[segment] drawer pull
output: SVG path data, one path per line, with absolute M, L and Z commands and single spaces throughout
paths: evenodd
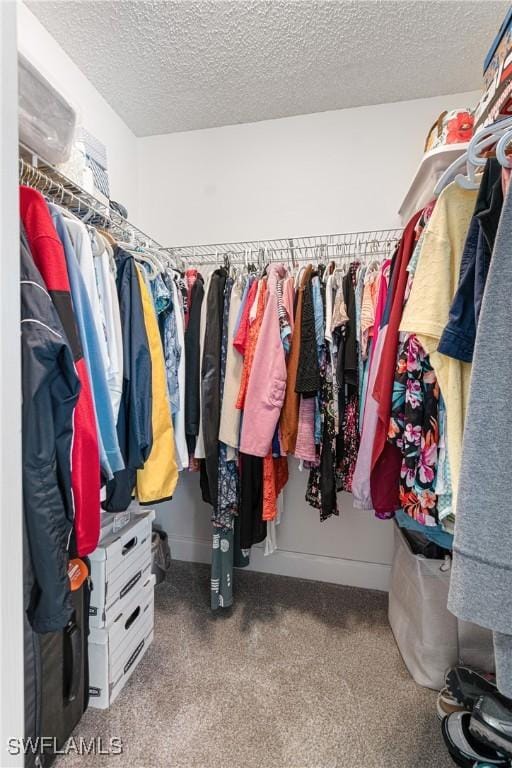
M 122 556 L 124 556 L 130 552 L 132 550 L 133 550 L 137 543 L 138 539 L 136 536 L 135 536 L 127 542 L 124 546 L 122 550 Z
M 137 618 L 140 613 L 140 606 L 138 606 L 132 613 L 127 620 L 125 624 L 125 630 L 128 630 L 129 628 L 134 622 Z
M 141 578 L 143 572 L 139 571 L 125 584 L 125 585 L 120 591 L 120 599 L 124 597 L 135 585 Z
M 124 675 L 128 671 L 142 651 L 146 640 L 143 639 L 134 651 L 128 660 L 124 667 Z

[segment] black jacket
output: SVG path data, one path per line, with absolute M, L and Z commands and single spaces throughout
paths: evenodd
M 153 438 L 152 431 L 152 375 L 150 351 L 145 326 L 141 295 L 134 260 L 129 254 L 120 248 L 116 248 L 115 257 L 117 268 L 116 282 L 119 300 L 123 345 L 123 389 L 118 417 L 117 428 L 120 449 L 125 463 L 125 469 L 114 474 L 114 478 L 107 485 L 107 493 L 103 508 L 110 512 L 118 512 L 126 509 L 131 502 L 136 479 L 136 470 L 142 468 L 151 451 Z
M 73 432 L 73 414 L 80 388 L 71 350 L 55 307 L 31 255 L 26 238 L 22 231 L 20 280 L 21 300 L 22 390 L 23 397 L 22 414 L 23 487 L 24 517 L 34 576 L 34 583 L 27 613 L 30 622 L 35 632 L 51 632 L 64 628 L 73 613 L 67 573 L 69 544 L 73 526 L 73 507 L 71 489 L 71 452 Z
M 218 437 L 220 421 L 221 398 L 220 387 L 222 333 L 224 296 L 224 289 L 226 281 L 226 272 L 221 269 L 215 271 L 212 276 L 207 298 L 206 317 L 206 328 L 201 370 L 202 418 L 202 423 L 205 453 L 205 468 L 209 489 L 209 493 L 203 488 L 203 498 L 216 509 L 218 494 Z
M 185 431 L 189 453 L 193 454 L 199 432 L 200 412 L 200 325 L 201 309 L 204 297 L 204 284 L 201 275 L 197 275 L 191 291 L 188 325 L 185 334 L 186 385 L 185 392 Z
M 314 308 L 312 292 L 312 283 L 310 278 L 305 287 L 304 292 L 301 323 L 301 341 L 296 381 L 295 392 L 306 397 L 314 397 L 320 388 L 320 375 L 316 334 Z
M 344 329 L 343 336 L 343 342 L 338 353 L 337 370 L 337 379 L 341 389 L 345 384 L 355 389 L 358 384 L 358 359 L 356 325 L 355 300 L 355 272 L 352 268 L 349 272 L 343 279 L 343 292 L 346 309 L 349 320 Z

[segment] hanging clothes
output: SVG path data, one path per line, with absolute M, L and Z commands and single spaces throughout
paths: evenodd
M 465 412 L 469 391 L 471 365 L 446 356 L 438 351 L 438 346 L 449 318 L 449 310 L 458 284 L 461 261 L 464 245 L 475 206 L 477 191 L 462 188 L 456 181 L 444 188 L 437 201 L 426 230 L 411 291 L 400 325 L 400 330 L 416 334 L 421 345 L 428 354 L 446 405 L 447 417 L 447 444 L 455 498 L 457 492 Z
M 318 352 L 313 299 L 312 281 L 310 278 L 304 285 L 301 321 L 301 332 L 299 356 L 295 385 L 295 392 L 305 397 L 314 397 L 320 386 L 320 372 L 318 360 Z
M 107 381 L 114 417 L 114 422 L 117 423 L 123 384 L 123 357 L 122 334 L 120 319 L 120 311 L 115 279 L 115 264 L 113 272 L 113 252 L 109 244 L 111 256 L 110 258 L 106 242 L 100 234 L 94 230 L 91 234 L 91 241 L 94 259 L 94 265 L 101 309 L 109 363 L 106 372 Z
M 359 387 L 358 383 L 359 365 L 359 353 L 357 341 L 357 334 L 355 289 L 357 281 L 357 272 L 360 266 L 358 262 L 352 262 L 348 272 L 343 281 L 343 291 L 348 321 L 343 326 L 341 350 L 338 350 L 337 361 L 336 379 L 339 390 L 338 405 L 340 424 L 341 428 L 338 433 L 336 452 L 341 485 L 344 491 L 351 492 L 353 479 L 359 446 Z
M 288 462 L 287 457 L 274 457 L 271 452 L 263 460 L 263 497 L 262 518 L 265 522 L 274 522 L 278 514 L 278 499 L 288 481 Z
M 302 313 L 305 288 L 310 279 L 313 268 L 310 264 L 303 270 L 296 299 L 296 305 L 290 351 L 287 362 L 287 372 L 285 397 L 280 417 L 280 436 L 283 453 L 293 454 L 295 450 L 298 428 L 300 397 L 296 390 L 297 377 L 301 348 Z
M 284 350 L 286 355 L 290 353 L 291 337 L 293 330 L 293 315 L 294 297 L 293 278 L 288 277 L 277 280 L 277 291 L 278 309 L 281 337 Z
M 334 375 L 329 347 L 324 350 L 324 356 L 320 367 L 321 397 L 322 406 L 321 411 L 321 443 L 319 464 L 310 470 L 306 494 L 306 499 L 311 506 L 320 510 L 320 516 L 321 522 L 332 515 L 340 515 L 337 503 L 337 493 L 341 488 L 336 468 L 336 439 L 337 435 L 334 404 L 335 394 L 333 381 Z
M 314 352 L 319 373 L 319 389 L 311 393 L 314 404 L 314 432 L 315 442 L 318 446 L 318 457 L 311 466 L 305 498 L 314 508 L 319 509 L 321 522 L 332 515 L 338 515 L 337 492 L 341 490 L 339 473 L 337 467 L 337 437 L 339 429 L 338 412 L 338 393 L 333 360 L 333 351 L 337 346 L 338 337 L 332 344 L 324 345 L 325 331 L 320 335 L 320 316 L 323 320 L 323 300 L 318 288 L 314 290 L 315 275 L 311 281 L 311 295 L 313 302 L 314 338 L 308 356 L 311 357 Z M 304 295 L 304 302 L 306 309 L 306 319 L 308 315 L 308 288 L 306 284 Z M 316 370 L 310 384 L 316 383 Z M 308 334 L 307 327 L 302 329 Z M 303 395 L 302 400 L 309 399 Z
M 233 528 L 233 516 L 238 514 L 239 500 L 239 492 L 238 473 L 236 461 L 227 459 L 227 445 L 219 440 L 218 496 L 217 506 L 213 511 L 212 519 L 215 526 L 229 529 Z M 225 284 L 224 294 L 223 317 L 220 368 L 220 393 L 222 398 L 224 393 L 226 377 L 227 350 L 229 345 L 229 322 L 230 302 L 233 284 L 233 279 L 228 277 Z
M 171 412 L 173 416 L 180 410 L 180 396 L 184 397 L 179 385 L 179 367 L 184 351 L 178 337 L 178 309 L 174 287 L 174 282 L 170 276 L 166 274 L 153 281 L 153 288 L 159 282 L 162 287 L 160 294 L 160 300 L 155 302 L 164 353 L 167 384 Z M 156 297 L 153 292 L 154 302 Z
M 156 314 L 150 294 L 141 271 L 142 267 L 136 267 L 136 271 L 142 303 L 143 315 L 151 362 L 151 405 L 152 447 L 143 467 L 137 469 L 136 486 L 137 496 L 141 504 L 151 504 L 172 499 L 178 479 L 178 472 L 175 456 L 174 435 L 169 402 L 163 352 Z
M 374 332 L 376 307 L 379 288 L 379 270 L 370 270 L 366 273 L 363 271 L 362 275 L 363 291 L 361 303 L 361 325 L 360 336 L 361 356 L 364 361 L 368 356 L 368 347 Z
M 114 473 L 125 468 L 119 445 L 114 416 L 101 347 L 97 334 L 97 325 L 94 320 L 88 293 L 68 231 L 60 211 L 54 205 L 48 205 L 56 231 L 63 245 L 72 296 L 74 312 L 78 327 L 83 351 L 89 374 L 97 423 L 100 454 L 100 463 L 105 480 L 111 480 Z
M 373 270 L 367 269 L 365 265 L 360 266 L 357 272 L 357 278 L 355 292 L 356 328 L 356 336 L 358 347 L 358 403 L 357 426 L 359 435 L 362 427 L 362 408 L 365 384 L 365 377 L 368 366 L 368 353 L 371 343 L 371 336 L 373 336 L 373 322 L 369 329 L 365 353 L 363 356 L 362 341 L 362 304 L 364 293 L 365 280 L 366 276 L 374 275 L 374 282 L 376 282 L 380 273 L 376 268 L 376 264 L 373 264 Z M 378 285 L 375 289 L 375 303 L 373 309 L 375 311 L 378 293 Z
M 79 398 L 80 383 L 74 363 L 73 354 L 55 306 L 41 276 L 34 263 L 22 224 L 20 262 L 22 388 L 22 455 L 24 524 L 27 534 L 36 588 L 33 592 L 27 614 L 33 630 L 40 633 L 60 631 L 67 625 L 73 613 L 68 575 L 68 562 L 74 512 L 71 490 L 71 462 L 74 412 Z
M 186 436 L 185 409 L 186 371 L 185 338 L 184 317 L 181 300 L 181 293 L 175 282 L 167 274 L 167 285 L 172 291 L 172 299 L 176 321 L 176 332 L 177 336 L 176 340 L 180 350 L 178 366 L 178 407 L 176 411 L 173 415 L 173 420 L 175 447 L 175 453 L 179 471 L 188 468 L 189 464 L 189 457 Z
M 450 308 L 449 319 L 439 342 L 438 351 L 445 355 L 468 363 L 472 362 L 473 353 L 479 314 L 497 228 L 503 204 L 503 196 L 501 176 L 501 166 L 497 158 L 488 158 L 477 196 L 474 213 L 469 226 L 460 265 L 458 286 Z
M 185 331 L 187 330 L 190 318 L 192 302 L 192 294 L 193 288 L 198 277 L 199 277 L 202 283 L 202 277 L 197 269 L 191 268 L 185 271 L 184 279 L 186 288 L 186 293 L 187 299 L 184 305 L 184 313 Z
M 505 199 L 482 302 L 474 349 L 470 396 L 464 431 L 449 598 L 447 607 L 459 618 L 493 630 L 497 680 L 500 693 L 512 697 L 512 571 L 510 567 L 510 555 L 512 544 L 512 529 L 510 523 L 510 500 L 512 492 L 512 477 L 510 470 L 509 438 L 512 427 L 512 410 L 510 406 L 510 386 L 512 354 L 510 329 L 512 325 L 512 261 L 510 257 L 510 247 L 512 232 L 512 196 L 509 189 Z M 449 410 L 451 401 L 447 401 L 448 431 L 448 454 L 452 462 Z
M 182 470 L 184 466 L 188 466 L 188 452 L 184 432 L 184 416 L 182 400 L 184 396 L 184 343 L 183 334 L 180 335 L 180 325 L 182 321 L 178 291 L 172 277 L 166 273 L 156 275 L 153 279 L 149 279 L 147 266 L 143 274 L 152 298 L 154 308 L 157 316 L 164 358 L 167 386 L 167 390 L 173 423 L 175 454 L 178 471 Z
M 199 416 L 199 428 L 194 455 L 195 459 L 199 461 L 205 458 L 204 432 L 203 427 L 203 409 L 202 404 L 203 394 L 202 377 L 205 337 L 206 331 L 207 317 L 208 297 L 213 273 L 210 273 L 206 278 L 204 297 L 201 308 L 199 336 L 200 340 L 200 392 L 199 403 L 200 407 Z M 202 468 L 204 474 L 204 465 Z
M 105 335 L 102 323 L 102 311 L 99 299 L 90 234 L 88 228 L 82 222 L 70 217 L 68 212 L 64 210 L 64 223 L 68 231 L 83 279 L 93 314 L 93 318 L 99 343 L 104 369 L 108 370 L 109 360 Z
M 286 369 L 285 354 L 282 342 L 278 306 L 277 283 L 288 275 L 283 264 L 271 264 L 268 270 L 266 298 L 266 303 L 256 343 L 248 381 L 240 441 L 240 450 L 247 454 L 264 457 L 271 451 L 272 440 L 279 418 L 285 394 L 287 373 Z
M 102 506 L 106 511 L 115 512 L 126 510 L 131 502 L 136 480 L 136 470 L 142 468 L 151 453 L 153 438 L 152 415 L 152 366 L 137 269 L 134 259 L 125 251 L 117 246 L 114 253 L 117 268 L 116 285 L 118 294 L 123 341 L 124 368 L 123 375 L 123 390 L 117 424 L 118 438 L 126 469 L 114 474 L 114 479 L 107 484 L 105 501 Z
M 236 406 L 243 368 L 243 358 L 241 354 L 236 348 L 233 342 L 235 334 L 235 327 L 242 303 L 242 285 L 239 279 L 233 283 L 230 299 L 227 338 L 228 338 L 225 376 L 219 431 L 219 439 L 232 449 L 238 449 L 240 437 L 240 411 Z
M 20 191 L 20 212 L 32 258 L 53 301 L 71 348 L 81 387 L 74 415 L 74 432 L 72 446 L 72 479 L 74 511 L 74 530 L 77 554 L 84 557 L 97 547 L 100 527 L 100 468 L 97 429 L 89 376 L 72 307 L 70 288 L 63 247 L 54 227 L 46 202 L 40 193 L 33 189 L 21 186 Z
M 235 340 L 238 350 L 243 350 L 242 354 L 244 358 L 241 381 L 236 406 L 239 410 L 244 410 L 246 401 L 247 392 L 255 354 L 257 342 L 264 314 L 267 285 L 265 280 L 259 280 L 254 283 L 253 290 L 250 291 L 248 305 L 251 300 L 253 305 L 248 308 L 245 319 L 243 317 L 239 331 Z
M 249 550 L 253 545 L 264 541 L 267 534 L 267 523 L 263 519 L 263 458 L 240 454 L 240 544 L 243 549 Z
M 189 455 L 193 456 L 199 431 L 200 413 L 200 381 L 201 363 L 200 336 L 201 314 L 204 297 L 204 284 L 202 276 L 198 273 L 190 292 L 188 322 L 185 334 L 185 356 L 186 384 L 184 396 L 185 402 L 185 430 Z
M 248 341 L 248 334 L 250 325 L 249 320 L 249 315 L 256 298 L 258 290 L 258 281 L 254 275 L 249 275 L 242 298 L 242 302 L 237 319 L 233 341 L 233 345 L 238 352 L 244 357 Z
M 218 433 L 219 429 L 221 400 L 220 395 L 220 376 L 224 291 L 226 280 L 226 273 L 224 269 L 219 269 L 213 273 L 208 291 L 206 311 L 206 325 L 201 377 L 201 390 L 202 428 L 204 444 L 205 471 L 206 475 L 207 487 L 203 486 L 203 499 L 217 508 L 218 481 Z
M 301 397 L 299 408 L 299 416 L 297 436 L 294 455 L 297 459 L 315 464 L 317 461 L 317 444 L 315 440 L 315 415 L 316 405 L 315 398 L 311 397 Z M 318 444 L 321 444 L 319 439 Z
M 264 482 L 262 457 L 246 454 L 240 451 L 240 460 L 241 490 L 240 513 L 240 544 L 243 549 L 249 549 L 254 544 L 265 540 L 267 527 L 262 518 L 263 513 Z M 240 390 L 236 407 L 244 409 L 247 388 L 254 360 L 254 356 L 265 309 L 265 301 L 267 286 L 265 280 L 260 280 L 258 285 L 255 281 L 248 293 L 248 304 L 252 299 L 253 305 L 247 307 L 243 314 L 238 333 L 235 340 L 238 349 L 244 349 L 244 360 Z M 246 331 L 245 325 L 248 324 L 250 313 L 255 305 L 257 310 L 253 320 Z M 242 414 L 242 426 L 244 415 Z
M 407 335 L 404 341 L 400 344 L 397 369 L 393 389 L 391 416 L 388 440 L 398 448 L 403 456 L 400 474 L 399 495 L 401 508 L 411 517 L 423 525 L 436 526 L 438 521 L 436 489 L 439 440 L 438 411 L 439 389 L 435 375 L 427 355 L 414 335 Z
M 386 334 L 381 352 L 378 370 L 373 388 L 373 397 L 377 403 L 377 423 L 373 445 L 371 467 L 371 497 L 376 514 L 380 517 L 391 517 L 399 506 L 399 481 L 401 462 L 401 455 L 397 448 L 387 441 L 391 406 L 392 391 L 398 346 L 398 331 L 402 315 L 404 299 L 408 278 L 407 267 L 413 252 L 416 240 L 416 225 L 422 213 L 420 210 L 411 219 L 405 228 L 396 259 L 392 277 L 393 289 L 388 301 L 389 311 Z
M 361 407 L 363 415 L 360 442 L 352 483 L 353 504 L 356 508 L 367 509 L 373 509 L 370 484 L 372 451 L 378 419 L 377 404 L 372 395 L 374 385 L 380 363 L 381 354 L 386 334 L 386 327 L 381 329 L 391 276 L 392 260 L 385 260 L 380 268 L 379 291 L 376 308 L 373 339 L 371 344 L 368 363 L 367 385 Z
M 213 511 L 212 567 L 211 580 L 211 606 L 213 610 L 229 607 L 233 602 L 234 518 L 239 512 L 239 478 L 236 462 L 227 460 L 227 445 L 219 440 L 218 451 L 218 477 L 217 506 Z M 222 331 L 220 365 L 220 396 L 222 400 L 224 392 L 226 373 L 227 351 L 229 343 L 229 323 L 230 303 L 233 284 L 232 278 L 228 277 L 225 281 L 223 301 Z

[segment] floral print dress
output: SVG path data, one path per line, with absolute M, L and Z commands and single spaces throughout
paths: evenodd
M 400 478 L 400 500 L 402 507 L 407 514 L 423 525 L 437 525 L 437 497 L 435 492 L 438 460 L 439 436 L 438 414 L 439 398 L 439 386 L 428 356 L 413 333 L 405 337 L 400 344 L 392 398 L 392 409 L 388 434 L 388 440 L 400 450 L 403 456 Z
M 336 459 L 336 438 L 338 430 L 337 421 L 338 417 L 337 406 L 337 400 L 335 396 L 334 373 L 329 344 L 323 347 L 320 368 L 321 387 L 320 391 L 321 401 L 321 428 L 323 437 L 320 448 L 320 460 L 317 466 L 311 466 L 305 498 L 309 504 L 320 511 L 320 520 L 323 521 L 332 515 L 339 515 L 339 510 L 337 502 L 337 492 L 343 489 Z

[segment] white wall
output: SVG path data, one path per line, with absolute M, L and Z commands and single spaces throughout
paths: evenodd
M 141 226 L 166 245 L 181 245 L 344 232 L 399 226 L 397 211 L 420 160 L 427 131 L 443 109 L 476 104 L 479 92 L 469 93 L 332 112 L 148 138 L 138 139 L 138 188 Z M 317 511 L 307 506 L 304 497 L 307 475 L 298 473 L 295 460 L 290 460 L 291 478 L 285 490 L 285 512 L 279 532 L 279 552 L 265 559 L 260 549 L 253 552 L 252 565 L 258 569 L 377 588 L 386 588 L 393 547 L 391 524 L 374 519 L 373 514 L 354 510 L 349 495 L 340 494 L 341 517 L 320 523 Z M 174 557 L 208 561 L 210 550 L 209 507 L 201 501 L 198 476 L 183 473 L 174 501 L 161 506 L 157 515 L 170 534 Z
M 127 207 L 130 221 L 138 225 L 137 198 L 136 137 L 39 21 L 23 3 L 18 4 L 18 48 L 45 77 L 56 87 L 78 112 L 81 124 L 106 145 L 111 193 L 112 198 L 122 203 Z
M 472 93 L 328 112 L 241 125 L 143 138 L 138 140 L 138 175 L 140 223 L 165 245 L 182 245 L 345 232 L 399 226 L 397 211 L 421 157 L 427 131 L 444 108 L 475 104 L 480 94 Z
M 22 525 L 21 460 L 21 361 L 20 338 L 18 194 L 17 145 L 17 69 L 16 46 L 16 5 L 12 2 L 1 2 L 0 7 L 0 167 L 2 171 L 0 177 L 0 297 L 0 422 L 0 508 L 2 512 L 0 522 L 0 603 L 2 607 L 2 618 L 0 622 L 0 765 L 7 768 L 24 765 L 22 756 L 9 755 L 6 751 L 8 739 L 24 736 L 23 683 Z

